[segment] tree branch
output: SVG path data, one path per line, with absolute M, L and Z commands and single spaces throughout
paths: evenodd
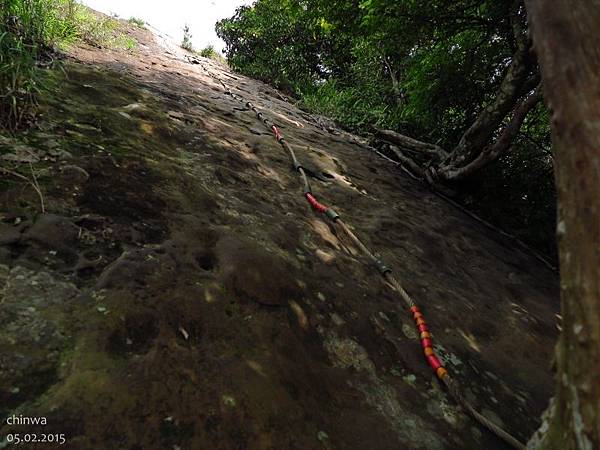
M 375 135 L 381 139 L 399 146 L 408 150 L 420 152 L 435 158 L 441 161 L 447 158 L 448 154 L 444 149 L 437 145 L 420 141 L 390 130 L 375 129 Z
M 425 172 L 414 160 L 404 155 L 400 149 L 393 145 L 388 146 L 402 165 L 403 165 L 414 175 L 419 178 L 424 178 Z
M 396 103 L 399 108 L 402 104 L 402 96 L 400 88 L 399 82 L 394 71 L 389 62 L 387 56 L 383 55 L 382 56 L 383 61 L 389 73 L 391 79 L 393 92 L 395 97 Z
M 31 163 L 30 164 L 31 171 L 32 173 L 33 181 L 17 172 L 7 169 L 0 167 L 0 172 L 13 176 L 22 180 L 30 184 L 38 195 L 40 202 L 41 210 L 42 214 L 45 213 L 45 205 L 43 195 L 36 176 Z
M 493 144 L 489 145 L 470 163 L 462 167 L 448 166 L 441 168 L 438 172 L 438 177 L 445 180 L 456 180 L 467 177 L 491 162 L 495 160 L 504 153 L 509 150 L 514 139 L 519 132 L 522 125 L 527 115 L 543 97 L 541 87 L 539 84 L 532 94 L 524 99 L 515 110 L 511 119 L 504 128 L 501 134 Z
M 522 13 L 522 0 L 516 0 L 512 8 L 511 21 L 515 43 L 517 48 L 507 69 L 495 99 L 491 104 L 484 108 L 471 126 L 467 129 L 454 149 L 449 162 L 456 167 L 466 165 L 478 157 L 502 122 L 514 107 L 520 96 L 527 93 L 522 91 L 532 77 L 528 76 L 531 69 L 531 56 L 529 52 L 531 44 L 525 31 L 525 20 Z

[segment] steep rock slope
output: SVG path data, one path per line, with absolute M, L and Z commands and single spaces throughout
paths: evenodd
M 412 320 L 397 296 L 353 246 L 310 209 L 302 196 L 301 182 L 281 148 L 252 112 L 230 97 L 210 74 L 216 75 L 275 121 L 302 161 L 319 177 L 311 179 L 315 193 L 339 212 L 359 236 L 389 264 L 427 316 L 438 350 L 449 369 L 467 386 L 466 396 L 484 412 L 523 440 L 532 433 L 553 389 L 550 365 L 558 306 L 557 275 L 507 240 L 447 204 L 346 133 L 327 129 L 262 83 L 235 74 L 210 59 L 189 64 L 184 53 L 151 32 L 131 28 L 139 47 L 130 53 L 81 47 L 72 49 L 61 70 L 46 74 L 51 94 L 42 100 L 39 126 L 17 139 L 2 138 L 2 165 L 11 168 L 30 163 L 44 194 L 45 214 L 39 212 L 39 197 L 26 183 L 3 175 L 0 189 L 0 415 L 46 416 L 46 427 L 4 426 L 0 432 L 65 432 L 67 443 L 60 448 L 101 449 L 502 449 L 506 446 L 466 416 L 442 390 L 423 358 Z

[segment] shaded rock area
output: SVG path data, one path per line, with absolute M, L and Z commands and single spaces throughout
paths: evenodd
M 484 413 L 524 440 L 533 432 L 552 392 L 551 355 L 557 333 L 558 277 L 531 255 L 442 200 L 370 151 L 359 139 L 301 111 L 264 84 L 233 73 L 215 61 L 199 58 L 201 65 L 188 63 L 183 52 L 146 30 L 130 28 L 139 47 L 129 52 L 79 47 L 71 49 L 62 69 L 44 73 L 51 93 L 42 99 L 38 126 L 16 139 L 1 139 L 2 167 L 31 167 L 43 192 L 45 212 L 40 213 L 40 199 L 29 183 L 3 175 L 0 184 L 0 413 L 48 417 L 44 432 L 66 433 L 66 449 L 506 449 L 505 445 L 463 413 L 435 379 L 423 358 L 412 320 L 399 299 L 351 243 L 339 235 L 304 202 L 300 181 L 280 147 L 248 109 L 227 95 L 203 66 L 271 117 L 311 171 L 314 192 L 339 212 L 366 243 L 380 254 L 419 303 L 428 320 L 441 359 L 466 388 L 465 395 Z M 32 428 L 2 425 L 0 432 L 35 432 Z

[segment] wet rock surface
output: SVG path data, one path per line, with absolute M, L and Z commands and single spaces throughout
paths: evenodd
M 102 449 L 280 449 L 505 449 L 505 445 L 466 416 L 436 381 L 421 354 L 411 318 L 400 301 L 354 247 L 309 209 L 287 156 L 247 108 L 226 95 L 204 67 L 270 116 L 315 176 L 311 177 L 315 193 L 338 211 L 369 246 L 379 252 L 420 305 L 433 332 L 437 352 L 477 406 L 523 440 L 533 432 L 552 392 L 551 355 L 556 335 L 555 316 L 558 311 L 558 276 L 513 244 L 446 203 L 372 153 L 356 138 L 298 109 L 262 83 L 242 77 L 211 60 L 188 64 L 183 53 L 147 31 L 131 28 L 139 49 L 129 52 L 74 47 L 63 70 L 45 74 L 52 93 L 42 100 L 40 126 L 14 142 L 6 138 L 1 145 L 15 150 L 1 164 L 32 164 L 42 188 L 46 212 L 41 214 L 38 194 L 22 180 L 0 180 L 0 418 L 12 413 L 49 418 L 45 432 L 66 433 L 68 443 L 61 448 Z

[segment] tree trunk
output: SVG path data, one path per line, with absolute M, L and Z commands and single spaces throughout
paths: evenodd
M 461 179 L 471 175 L 495 160 L 501 155 L 505 153 L 511 148 L 513 140 L 517 135 L 527 115 L 536 105 L 542 98 L 541 89 L 538 87 L 530 96 L 524 99 L 514 112 L 511 119 L 495 142 L 486 146 L 477 156 L 473 161 L 461 167 L 449 166 L 438 168 L 437 173 L 438 178 L 449 181 Z
M 530 44 L 527 37 L 524 13 L 522 9 L 522 0 L 515 0 L 511 12 L 511 22 L 516 49 L 508 68 L 493 102 L 483 109 L 475 121 L 465 132 L 456 146 L 453 150 L 449 159 L 444 165 L 458 168 L 466 165 L 473 161 L 486 146 L 505 118 L 516 105 L 520 97 L 527 94 L 526 88 L 531 68 L 531 59 L 529 54 Z M 536 82 L 531 88 L 535 87 Z
M 546 99 L 551 111 L 552 136 L 554 148 L 559 210 L 557 232 L 559 241 L 563 330 L 556 349 L 557 375 L 556 394 L 543 425 L 530 442 L 531 449 L 590 450 L 600 448 L 600 199 L 600 97 L 600 8 L 598 2 L 593 0 L 526 0 L 535 46 L 541 67 Z
M 382 57 L 385 65 L 389 73 L 392 83 L 392 87 L 397 106 L 400 107 L 402 106 L 402 95 L 400 87 L 400 84 L 394 71 L 388 60 L 387 56 L 383 55 Z

